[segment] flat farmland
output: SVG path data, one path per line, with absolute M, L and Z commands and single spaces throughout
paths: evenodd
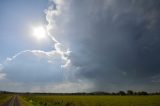
M 12 96 L 7 94 L 0 94 L 0 105 L 9 100 Z
M 157 95 L 151 96 L 152 95 L 144 96 L 76 96 L 78 95 L 74 96 L 47 96 L 39 95 L 41 96 L 35 95 L 24 95 L 26 96 L 21 96 L 22 99 L 32 106 L 160 106 L 160 96 L 155 96 Z

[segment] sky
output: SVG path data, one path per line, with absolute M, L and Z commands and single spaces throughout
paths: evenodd
M 89 92 L 98 91 L 115 92 L 121 90 L 127 90 L 155 92 L 160 90 L 160 35 L 159 37 L 160 29 L 160 1 L 154 0 L 48 0 L 1 0 L 0 3 L 0 77 L 0 90 L 5 90 L 19 92 Z M 43 40 L 38 37 L 42 31 L 37 32 L 39 35 L 34 36 L 34 32 L 33 29 L 38 29 L 36 28 L 41 27 L 46 31 Z

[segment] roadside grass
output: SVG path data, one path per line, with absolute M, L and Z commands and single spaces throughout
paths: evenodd
M 27 101 L 26 102 L 25 98 L 21 97 L 20 95 L 19 98 L 19 99 L 22 105 L 23 106 L 35 106 L 33 105 Z
M 11 99 L 12 95 L 6 94 L 0 94 L 0 105 L 6 102 L 10 99 Z
M 42 96 L 44 95 L 39 96 L 35 95 L 30 95 L 32 96 L 22 96 L 26 99 L 25 100 L 29 101 L 35 106 L 160 106 L 160 96 Z

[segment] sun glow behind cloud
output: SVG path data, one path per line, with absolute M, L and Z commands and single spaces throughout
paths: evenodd
M 39 27 L 34 27 L 33 30 L 33 36 L 39 40 L 41 40 L 45 38 L 46 38 L 47 35 L 46 32 L 45 28 L 42 26 L 37 26 Z

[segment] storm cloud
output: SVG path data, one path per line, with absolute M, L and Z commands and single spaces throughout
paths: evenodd
M 129 90 L 127 89 L 135 90 L 158 91 L 160 86 L 160 20 L 160 1 L 154 0 L 50 0 L 52 5 L 48 9 L 44 10 L 46 15 L 47 27 L 47 32 L 54 44 L 52 49 L 57 52 L 57 55 L 54 54 L 53 56 L 47 55 L 49 52 L 38 50 L 34 51 L 30 50 L 12 57 L 8 59 L 6 64 L 0 64 L 0 80 L 4 88 L 13 85 L 13 89 L 16 90 L 18 85 L 18 91 L 30 91 L 65 92 L 70 92 L 85 91 L 89 92 L 94 91 L 108 91 Z
M 160 74 L 160 41 L 159 31 L 160 25 L 160 12 L 159 14 L 160 6 L 160 1 L 151 0 L 140 0 L 142 1 L 134 0 L 85 0 L 77 1 L 71 0 L 66 2 L 65 8 L 61 10 L 63 12 L 57 19 L 57 28 L 58 32 L 57 37 L 63 44 L 68 46 L 72 52 L 70 57 L 72 62 L 72 65 L 78 67 L 75 74 L 78 78 L 87 79 L 95 83 L 95 90 L 118 90 L 122 89 L 147 90 L 158 90 L 157 86 L 158 83 L 152 83 L 152 78 L 158 74 Z

